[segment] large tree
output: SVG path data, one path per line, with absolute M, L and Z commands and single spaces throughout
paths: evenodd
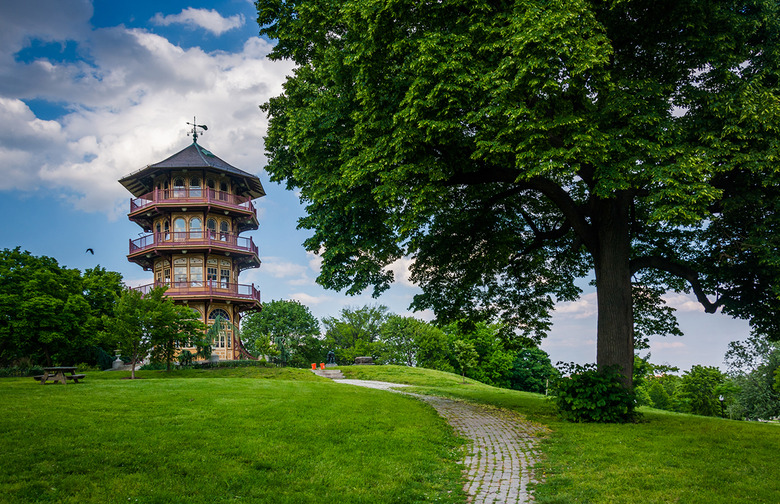
M 258 0 L 260 32 L 278 41 L 270 57 L 292 59 L 298 66 L 284 84 L 284 93 L 262 106 L 271 118 L 266 141 L 271 179 L 298 189 L 308 212 L 299 225 L 314 232 L 304 245 L 324 258 L 319 283 L 356 294 L 371 286 L 379 294 L 393 279 L 387 265 L 405 255 L 413 257 L 412 277 L 423 289 L 412 306 L 433 309 L 440 321 L 500 318 L 524 335 L 539 339 L 549 329 L 550 311 L 557 300 L 573 300 L 581 293 L 574 280 L 593 273 L 598 295 L 598 365 L 618 364 L 630 382 L 634 350 L 635 320 L 644 324 L 642 334 L 675 329 L 659 295 L 668 290 L 693 292 L 708 313 L 718 310 L 750 320 L 756 330 L 778 338 L 778 215 L 780 211 L 777 164 L 780 117 L 780 14 L 777 2 L 767 0 L 513 1 L 465 0 Z
M 299 302 L 292 300 L 273 300 L 263 304 L 262 310 L 248 315 L 242 322 L 242 338 L 249 351 L 256 355 L 262 353 L 258 351 L 268 347 L 268 342 L 274 342 L 279 353 L 278 357 L 283 364 L 291 363 L 298 366 L 306 366 L 312 362 L 320 362 L 324 357 L 317 339 L 320 333 L 319 323 L 308 308 Z

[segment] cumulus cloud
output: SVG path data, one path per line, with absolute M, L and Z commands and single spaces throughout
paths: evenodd
M 297 301 L 304 305 L 319 305 L 319 304 L 333 301 L 333 298 L 330 296 L 313 296 L 307 293 L 299 292 L 300 293 L 295 293 L 289 296 L 289 299 L 292 300 Z
M 662 296 L 663 300 L 670 306 L 680 312 L 704 312 L 704 308 L 692 295 L 680 294 L 681 293 L 668 292 Z
M 561 317 L 579 319 L 591 317 L 597 314 L 597 296 L 595 292 L 591 293 L 585 294 L 575 301 L 571 302 L 567 302 L 557 303 L 554 308 L 554 314 Z
M 51 10 L 64 11 L 71 29 L 57 28 L 69 24 L 54 16 L 32 16 L 26 2 L 5 2 L 0 9 L 0 37 L 7 45 L 0 44 L 0 152 L 4 162 L 0 169 L 0 190 L 34 191 L 53 188 L 79 210 L 103 212 L 115 219 L 127 212 L 128 192 L 116 181 L 126 174 L 163 159 L 189 145 L 187 122 L 196 114 L 198 122 L 210 126 L 200 143 L 233 165 L 256 175 L 266 163 L 261 139 L 268 122 L 258 105 L 281 92 L 281 85 L 292 70 L 292 63 L 267 60 L 272 45 L 256 36 L 247 40 L 240 51 L 208 53 L 197 47 L 183 49 L 162 37 L 142 29 L 128 29 L 122 26 L 94 30 L 87 25 L 92 14 L 91 3 L 73 1 Z M 78 59 L 67 61 L 17 61 L 13 55 L 34 38 L 77 44 Z M 58 105 L 65 111 L 56 121 L 37 118 L 29 105 L 35 99 Z M 2 31 L 10 20 L 18 20 L 27 30 Z
M 650 346 L 651 350 L 674 349 L 684 348 L 687 346 L 683 342 L 677 341 L 651 341 Z
M 173 24 L 181 24 L 192 27 L 199 27 L 211 32 L 218 36 L 227 31 L 243 26 L 245 22 L 245 17 L 241 14 L 231 16 L 227 18 L 223 17 L 215 10 L 197 9 L 188 7 L 178 14 L 174 14 L 165 16 L 161 13 L 157 13 L 150 21 L 156 25 L 165 26 Z
M 411 280 L 410 277 L 411 275 L 410 268 L 414 261 L 413 259 L 404 257 L 399 259 L 387 266 L 386 270 L 392 271 L 394 276 L 394 282 L 409 287 L 417 287 Z

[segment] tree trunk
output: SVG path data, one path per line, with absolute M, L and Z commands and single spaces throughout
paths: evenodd
M 594 259 L 597 295 L 597 365 L 601 367 L 618 365 L 629 389 L 632 385 L 634 351 L 633 332 L 633 310 L 630 259 L 631 246 L 629 212 L 631 198 L 626 192 L 618 192 L 615 197 L 608 200 L 597 200 L 595 207 L 594 222 L 597 238 L 597 249 L 594 254 Z

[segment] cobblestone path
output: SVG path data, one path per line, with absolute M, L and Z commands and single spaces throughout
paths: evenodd
M 468 502 L 474 504 L 517 504 L 534 502 L 528 487 L 530 483 L 540 481 L 534 475 L 532 469 L 538 455 L 536 449 L 539 438 L 547 431 L 544 427 L 527 421 L 522 415 L 508 410 L 432 396 L 411 394 L 428 403 L 444 418 L 450 423 L 459 435 L 470 441 L 464 464 L 467 480 L 464 490 L 468 497 Z M 376 382 L 361 383 L 361 380 L 336 380 L 339 382 L 388 390 L 405 385 Z

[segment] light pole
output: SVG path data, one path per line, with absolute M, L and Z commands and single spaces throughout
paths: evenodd
M 721 414 L 722 418 L 725 418 L 724 398 L 724 396 L 722 395 L 720 395 L 719 398 L 721 409 Z

